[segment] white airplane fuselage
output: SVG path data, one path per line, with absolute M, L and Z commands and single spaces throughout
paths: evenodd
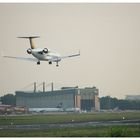
M 32 50 L 31 54 L 36 58 L 41 61 L 57 62 L 61 61 L 61 55 L 59 53 L 55 52 L 48 51 L 48 53 L 43 53 L 42 49 L 32 49 Z

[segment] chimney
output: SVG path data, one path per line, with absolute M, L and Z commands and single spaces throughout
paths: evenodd
M 36 92 L 36 82 L 34 82 L 34 92 Z
M 53 90 L 53 83 L 52 81 L 51 86 L 52 92 Z
M 45 92 L 45 82 L 43 82 L 43 92 Z

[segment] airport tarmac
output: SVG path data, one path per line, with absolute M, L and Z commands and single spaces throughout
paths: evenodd
M 15 124 L 7 125 L 0 125 L 0 130 L 34 130 L 45 129 L 43 130 L 47 129 L 60 128 L 78 127 L 93 126 L 104 126 L 119 125 L 140 125 L 140 119 L 136 120 L 129 120 L 113 121 L 104 121 L 88 122 L 75 122 L 73 119 L 71 122 L 63 123 L 53 123 L 39 124 L 23 125 L 13 125 Z

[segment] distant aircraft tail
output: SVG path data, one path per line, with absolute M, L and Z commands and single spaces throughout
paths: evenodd
M 33 42 L 34 37 L 35 38 L 39 38 L 39 36 L 30 36 L 26 37 L 17 37 L 20 38 L 29 39 L 31 48 L 32 49 L 36 48 L 35 47 L 34 43 Z

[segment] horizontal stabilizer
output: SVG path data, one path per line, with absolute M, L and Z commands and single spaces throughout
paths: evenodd
M 17 37 L 20 38 L 31 39 L 35 38 L 39 38 L 41 36 L 25 36 L 23 37 Z
M 29 39 L 31 48 L 32 49 L 36 48 L 35 47 L 34 43 L 33 42 L 34 37 L 35 38 L 39 38 L 39 36 L 26 36 L 22 37 L 18 37 L 18 38 Z

